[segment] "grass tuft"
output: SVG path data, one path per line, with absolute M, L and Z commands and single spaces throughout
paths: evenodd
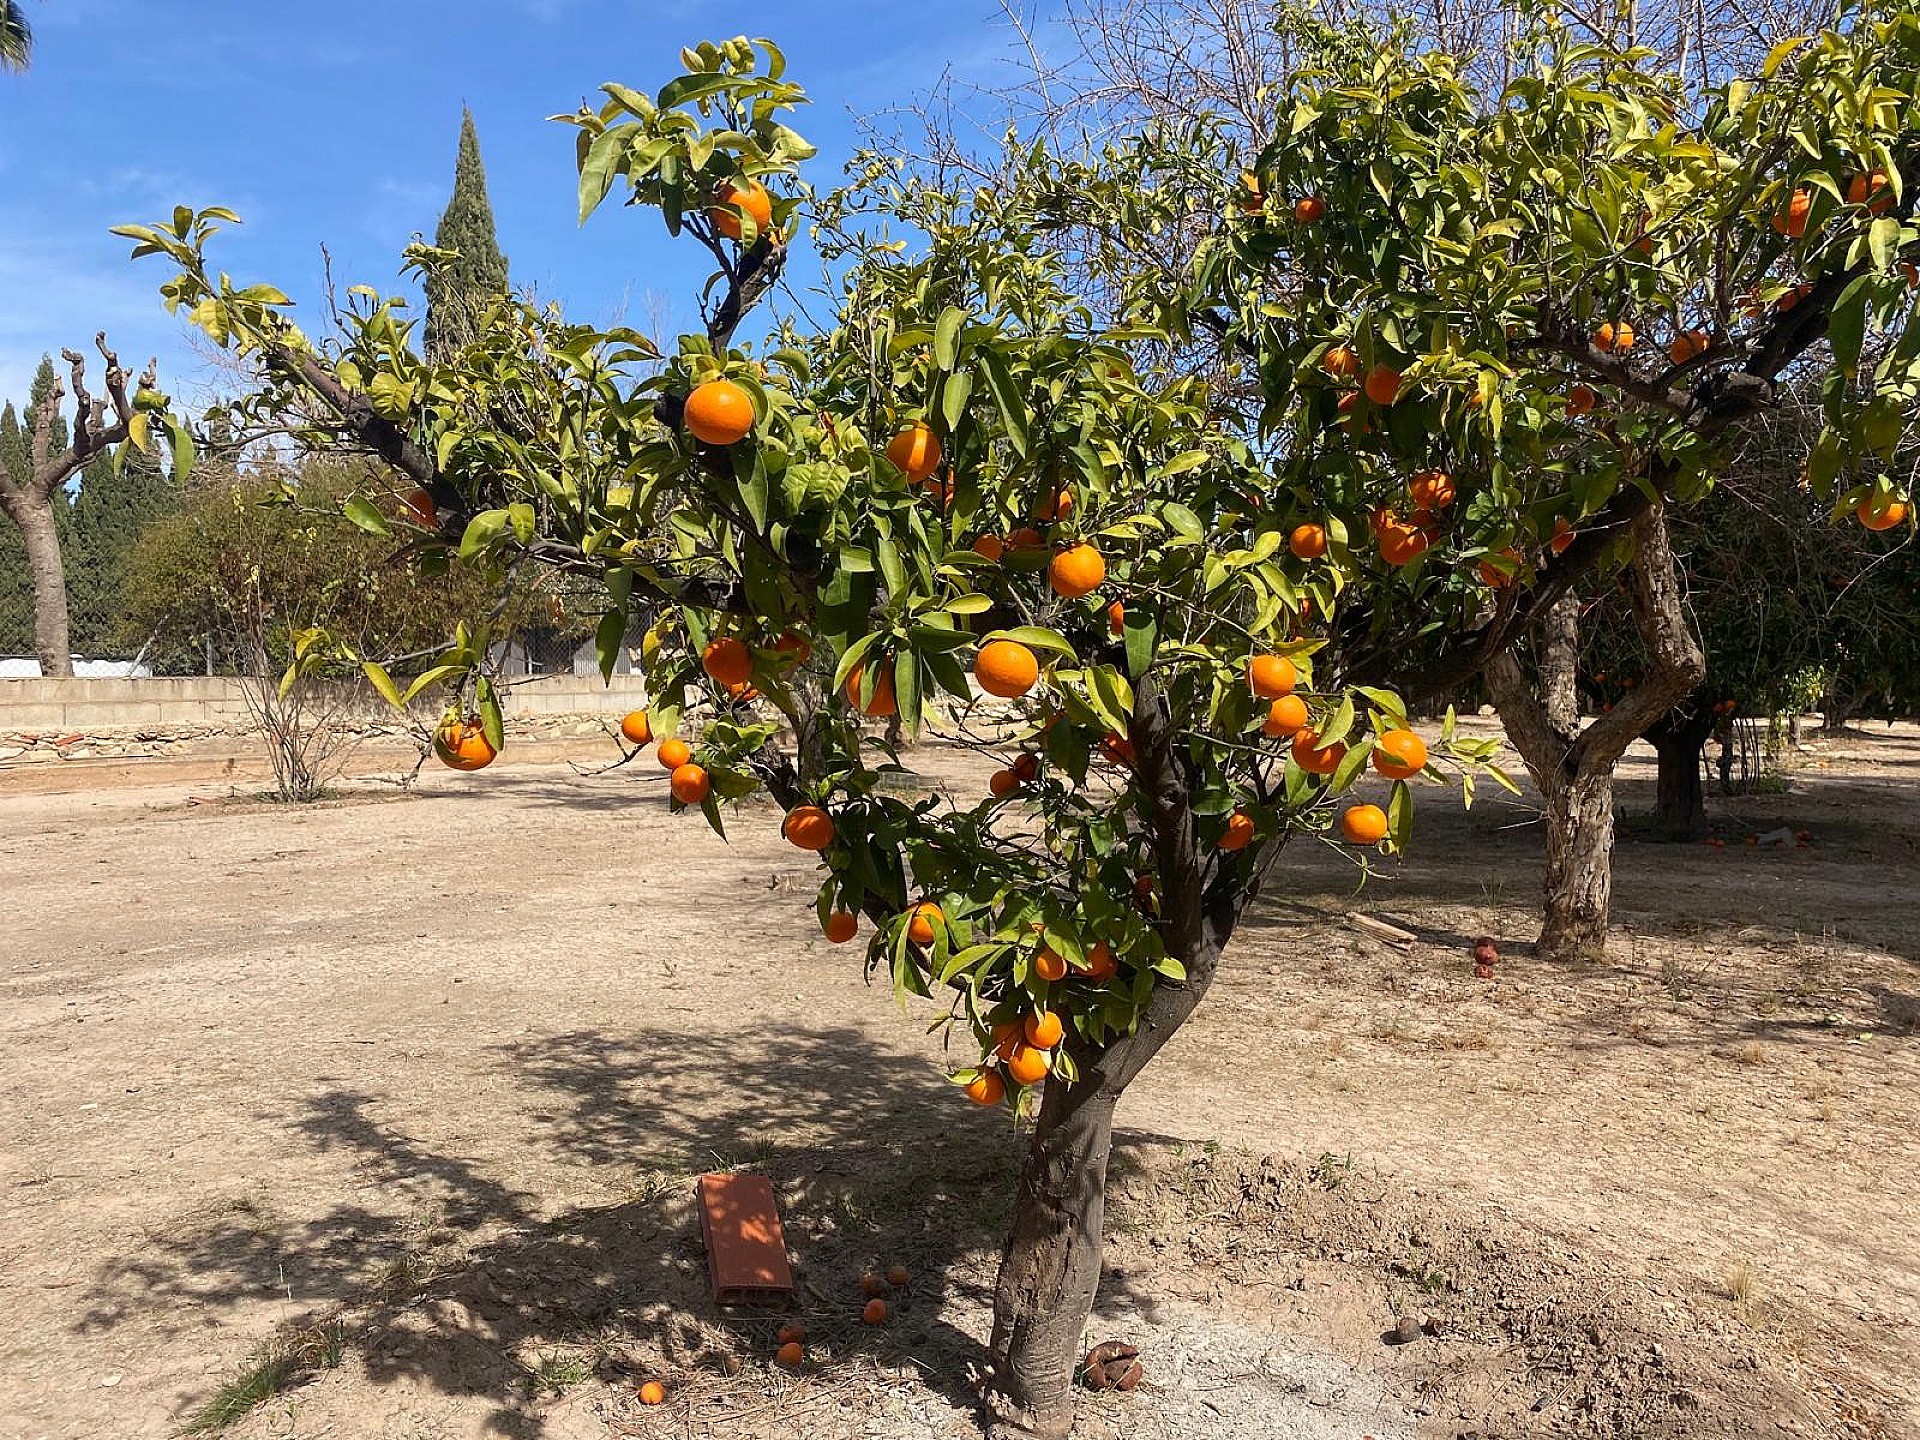
M 220 1386 L 214 1393 L 185 1423 L 180 1433 L 184 1436 L 202 1437 L 216 1435 L 291 1385 L 301 1369 L 294 1354 L 276 1349 L 247 1361 L 235 1375 Z

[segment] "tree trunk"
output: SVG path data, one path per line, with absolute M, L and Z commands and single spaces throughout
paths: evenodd
M 1713 715 L 1688 715 L 1675 712 L 1648 730 L 1645 737 L 1655 747 L 1658 759 L 1656 803 L 1649 827 L 1655 836 L 1676 841 L 1699 840 L 1707 831 L 1702 774 L 1704 748 L 1712 733 Z
M 1686 611 L 1678 566 L 1668 542 L 1663 505 L 1655 505 L 1632 521 L 1637 550 L 1632 570 L 1634 622 L 1649 651 L 1649 672 L 1628 699 L 1584 729 L 1560 706 L 1558 721 L 1548 707 L 1554 699 L 1543 669 L 1548 653 L 1565 647 L 1566 617 L 1550 617 L 1548 633 L 1535 641 L 1537 682 L 1511 651 L 1493 658 L 1484 674 L 1505 729 L 1546 803 L 1546 853 L 1543 925 L 1536 947 L 1537 957 L 1558 962 L 1599 958 L 1604 955 L 1611 895 L 1611 858 L 1614 840 L 1613 772 L 1626 748 L 1703 682 L 1705 663 Z
M 1598 960 L 1604 957 L 1610 913 L 1612 855 L 1614 843 L 1613 777 L 1611 764 L 1596 770 L 1576 773 L 1547 788 L 1543 924 L 1535 947 L 1538 958 L 1557 963 Z
M 1106 1177 L 1117 1094 L 1083 1083 L 1048 1085 L 1025 1162 L 996 1286 L 992 1348 L 997 1372 L 988 1399 L 1000 1433 L 1056 1440 L 1067 1435 L 1073 1421 L 1075 1372 L 1083 1334 L 1100 1278 Z
M 33 592 L 35 647 L 43 677 L 71 677 L 72 669 L 69 612 L 57 530 L 51 502 L 21 493 L 10 497 L 5 510 L 21 530 Z
M 996 1439 L 1062 1440 L 1071 1430 L 1079 1349 L 1100 1277 L 1105 1188 L 1114 1112 L 1123 1092 L 1198 1007 L 1214 980 L 1223 948 L 1282 853 L 1278 840 L 1235 854 L 1198 851 L 1190 802 L 1192 786 L 1183 768 L 1170 710 L 1151 670 L 1134 682 L 1134 708 L 1128 732 L 1135 746 L 1135 782 L 1161 888 L 1158 928 L 1168 953 L 1185 966 L 1184 983 L 1159 978 L 1135 1029 L 1098 1051 L 1068 1040 L 1080 1077 L 1072 1086 L 1048 1081 L 1023 1170 L 996 1286 L 991 1373 L 983 1395 Z
M 1556 599 L 1543 616 L 1539 663 L 1546 719 L 1555 731 L 1569 737 L 1577 735 L 1579 726 L 1577 679 L 1579 596 L 1570 592 Z

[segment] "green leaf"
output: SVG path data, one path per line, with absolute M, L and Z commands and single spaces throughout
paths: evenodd
M 1387 810 L 1389 834 L 1396 851 L 1404 852 L 1409 846 L 1414 809 L 1410 786 L 1403 780 L 1397 780 L 1393 783 Z
M 1024 457 L 1028 454 L 1030 417 L 1024 394 L 1015 383 L 1004 354 L 989 348 L 978 351 L 980 364 L 1001 415 L 1008 439 L 1019 456 Z
M 356 495 L 349 498 L 341 507 L 345 517 L 363 531 L 385 538 L 391 536 L 391 530 L 386 519 L 372 501 L 363 496 Z
M 1160 515 L 1173 529 L 1180 538 L 1188 543 L 1201 543 L 1205 537 L 1205 528 L 1199 518 L 1191 509 L 1177 502 L 1168 501 L 1160 507 Z
M 949 433 L 959 427 L 972 391 L 973 377 L 970 371 L 958 371 L 949 376 L 942 390 L 941 412 Z
M 1881 216 L 1872 222 L 1868 235 L 1868 243 L 1876 271 L 1883 273 L 1890 269 L 1899 248 L 1902 224 L 1896 216 Z M 1856 278 L 1855 286 L 1861 281 Z
M 513 502 L 507 509 L 508 520 L 516 538 L 522 546 L 531 543 L 537 531 L 537 519 L 532 505 L 524 502 Z
M 396 710 L 405 710 L 406 702 L 397 686 L 384 667 L 372 660 L 362 660 L 362 668 L 367 678 L 377 692 Z
M 1077 653 L 1066 639 L 1055 630 L 1037 626 L 1022 626 L 1009 629 L 993 631 L 980 639 L 982 645 L 995 640 L 1012 640 L 1036 650 L 1046 651 L 1071 659 L 1077 659 Z
M 433 667 L 416 677 L 409 685 L 403 696 L 403 700 L 408 704 L 433 685 L 465 673 L 466 667 L 446 664 Z
M 504 727 L 501 709 L 495 688 L 490 678 L 482 677 L 476 685 L 476 701 L 484 735 L 496 752 L 504 749 Z
M 598 664 L 604 683 L 609 683 L 620 658 L 627 627 L 627 615 L 623 609 L 613 609 L 604 614 L 595 629 L 595 645 Z
M 940 370 L 952 372 L 957 365 L 959 337 L 968 317 L 967 312 L 956 306 L 949 306 L 942 313 L 937 323 L 933 349 L 935 362 Z
M 1157 641 L 1157 623 L 1154 617 L 1141 606 L 1125 607 L 1124 638 L 1129 675 L 1136 679 L 1145 675 L 1152 662 Z
M 189 475 L 196 457 L 195 444 L 187 426 L 175 419 L 169 418 L 168 425 L 172 438 L 173 460 L 173 479 L 176 484 L 183 482 Z
M 1783 40 L 1773 46 L 1766 57 L 1760 71 L 1760 79 L 1770 79 L 1782 63 L 1798 48 L 1812 38 L 1803 34 Z

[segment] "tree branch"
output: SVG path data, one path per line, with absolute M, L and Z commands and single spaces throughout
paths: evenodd
M 1593 722 L 1575 743 L 1576 763 L 1579 767 L 1611 766 L 1621 753 L 1706 678 L 1706 660 L 1686 614 L 1679 565 L 1672 551 L 1663 506 L 1655 506 L 1636 519 L 1633 531 L 1638 548 L 1631 571 L 1635 581 L 1630 592 L 1635 620 L 1653 664 L 1629 696 Z

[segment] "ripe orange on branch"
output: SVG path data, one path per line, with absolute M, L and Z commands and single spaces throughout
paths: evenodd
M 1046 1078 L 1050 1068 L 1048 1052 L 1023 1043 L 1015 1046 L 1006 1060 L 1007 1075 L 1017 1084 L 1027 1086 L 1038 1083 Z
M 1812 201 L 1811 193 L 1804 189 L 1796 189 L 1792 193 L 1784 210 L 1771 217 L 1771 225 L 1777 232 L 1791 239 L 1799 239 L 1805 236 L 1808 225 Z
M 1594 346 L 1605 353 L 1624 353 L 1631 350 L 1636 342 L 1636 333 L 1629 321 L 1603 322 L 1595 333 Z
M 1228 818 L 1226 828 L 1218 842 L 1218 848 L 1223 851 L 1233 852 L 1243 849 L 1254 839 L 1256 827 L 1253 818 L 1243 812 L 1236 812 Z
M 1039 667 L 1037 658 L 1032 650 L 1020 642 L 1002 639 L 988 642 L 977 653 L 973 670 L 976 680 L 987 693 L 1002 698 L 1016 698 L 1029 692 L 1038 679 Z
M 752 655 L 744 643 L 732 637 L 716 637 L 708 642 L 702 652 L 702 666 L 708 676 L 723 686 L 742 685 L 750 678 L 752 670 Z
M 1273 701 L 1261 727 L 1262 733 L 1270 738 L 1279 738 L 1293 735 L 1309 723 L 1309 714 L 1306 704 L 1296 695 L 1287 695 Z
M 1409 482 L 1409 494 L 1416 507 L 1432 511 L 1444 509 L 1452 504 L 1456 496 L 1454 483 L 1447 472 L 1436 469 L 1427 469 L 1414 473 Z
M 757 181 L 749 180 L 743 187 L 727 179 L 717 186 L 714 193 L 715 204 L 708 212 L 708 218 L 716 232 L 730 239 L 740 241 L 744 232 L 740 211 L 751 218 L 758 234 L 764 236 L 772 222 L 772 198 L 764 186 Z
M 1035 506 L 1031 518 L 1043 522 L 1052 523 L 1066 518 L 1073 512 L 1075 501 L 1070 490 L 1060 489 L 1052 492 Z
M 1340 815 L 1339 826 L 1342 837 L 1349 843 L 1362 846 L 1378 844 L 1388 834 L 1388 821 L 1385 813 L 1379 806 L 1372 804 L 1359 804 L 1349 808 Z
M 1892 208 L 1894 201 L 1888 174 L 1885 170 L 1876 168 L 1866 175 L 1856 174 L 1849 179 L 1846 193 L 1849 203 L 1856 205 L 1865 205 L 1869 213 L 1877 216 L 1885 213 Z
M 1310 774 L 1329 775 L 1338 769 L 1346 754 L 1347 748 L 1344 743 L 1337 742 L 1323 749 L 1319 747 L 1319 733 L 1309 725 L 1296 731 L 1290 750 L 1291 756 L 1300 769 Z
M 908 938 L 912 943 L 922 946 L 932 946 L 936 937 L 935 922 L 944 923 L 944 915 L 939 906 L 931 902 L 923 902 L 915 906 L 908 924 Z
M 1326 554 L 1328 546 L 1327 534 L 1323 526 L 1313 523 L 1303 523 L 1292 530 L 1289 540 L 1289 548 L 1294 555 L 1303 560 L 1314 560 Z
M 1342 344 L 1330 347 L 1324 354 L 1321 361 L 1322 368 L 1331 377 L 1337 379 L 1350 379 L 1358 375 L 1360 366 L 1358 355 L 1348 346 Z
M 875 718 L 889 717 L 897 713 L 897 701 L 894 684 L 891 658 L 882 660 L 872 698 L 865 706 L 862 713 Z M 860 699 L 866 662 L 856 663 L 848 675 L 844 689 L 847 700 L 857 708 L 861 706 Z
M 710 777 L 705 769 L 697 764 L 688 763 L 675 768 L 670 777 L 670 789 L 675 799 L 686 805 L 699 805 L 707 799 L 711 791 Z
M 662 741 L 656 751 L 656 759 L 663 768 L 671 771 L 687 764 L 691 759 L 692 754 L 690 746 L 684 741 L 676 737 Z
M 1325 215 L 1327 209 L 1326 202 L 1316 195 L 1307 195 L 1298 200 L 1294 205 L 1293 214 L 1296 221 L 1307 224 L 1315 223 Z
M 824 809 L 816 806 L 801 806 L 788 813 L 783 824 L 783 835 L 792 844 L 801 849 L 819 852 L 831 845 L 836 835 L 832 819 Z
M 622 719 L 621 726 L 622 736 L 632 745 L 643 746 L 651 742 L 652 737 L 649 714 L 645 709 L 632 711 Z
M 1482 582 L 1490 588 L 1498 589 L 1510 586 L 1513 582 L 1515 576 L 1492 563 L 1492 559 L 1482 559 L 1478 566 L 1478 575 Z M 1499 552 L 1497 558 L 1504 559 L 1517 567 L 1523 563 L 1523 558 L 1517 551 L 1509 547 Z
M 824 929 L 824 933 L 830 942 L 838 944 L 852 939 L 858 930 L 858 920 L 852 913 L 842 910 L 835 910 L 828 915 Z
M 449 768 L 465 772 L 477 771 L 492 763 L 498 753 L 487 738 L 478 717 L 469 717 L 463 721 L 449 717 L 435 730 L 432 743 L 435 756 Z
M 997 1106 L 1005 1097 L 1005 1084 L 998 1072 L 993 1070 L 983 1070 L 963 1087 L 965 1093 L 972 1102 L 983 1107 Z
M 1297 669 L 1288 657 L 1273 655 L 1258 655 L 1249 659 L 1247 666 L 1247 678 L 1253 694 L 1260 699 L 1273 700 L 1292 694 L 1297 682 Z
M 752 429 L 754 421 L 753 405 L 746 391 L 735 383 L 724 379 L 707 382 L 695 388 L 686 401 L 683 419 L 688 431 L 701 441 L 717 445 L 732 445 L 746 436 Z
M 1371 757 L 1374 768 L 1382 775 L 1391 779 L 1406 779 L 1418 774 L 1426 767 L 1429 751 L 1420 736 L 1410 730 L 1392 729 L 1378 736 Z
M 1049 568 L 1049 583 L 1055 593 L 1067 599 L 1079 599 L 1093 592 L 1105 579 L 1107 566 L 1099 550 L 1090 544 L 1082 543 L 1062 551 L 1053 558 Z
M 886 454 L 889 461 L 915 484 L 924 481 L 937 470 L 942 456 L 940 443 L 930 426 L 923 422 L 915 422 L 894 435 L 886 447 Z
M 1856 508 L 1856 517 L 1863 526 L 1871 531 L 1884 531 L 1896 527 L 1906 519 L 1908 512 L 1907 503 L 1889 496 L 1864 499 Z
M 1118 966 L 1117 959 L 1110 945 L 1101 940 L 1087 949 L 1085 963 L 1077 968 L 1081 976 L 1092 983 L 1103 983 L 1117 974 Z
M 1068 965 L 1065 959 L 1050 947 L 1043 947 L 1035 957 L 1034 969 L 1041 979 L 1049 983 L 1055 983 L 1065 978 L 1068 972 Z
M 1364 386 L 1365 395 L 1374 405 L 1387 406 L 1393 404 L 1398 397 L 1402 378 L 1400 372 L 1384 365 L 1376 365 L 1367 375 Z
M 1025 1018 L 1023 1029 L 1027 1044 L 1040 1050 L 1051 1050 L 1058 1045 L 1064 1034 L 1064 1028 L 1058 1014 L 1049 1010 L 1040 1010 Z

